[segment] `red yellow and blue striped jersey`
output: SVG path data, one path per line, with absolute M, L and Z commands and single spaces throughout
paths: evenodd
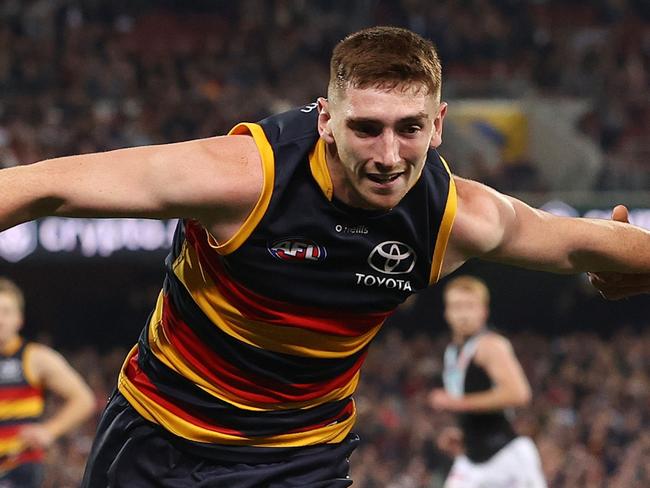
M 0 351 L 0 471 L 6 471 L 26 462 L 41 461 L 45 453 L 39 449 L 27 449 L 20 439 L 19 434 L 20 429 L 28 424 L 40 421 L 44 410 L 44 399 L 43 392 L 29 368 L 28 357 L 30 353 L 31 345 L 16 337 L 4 351 Z
M 389 211 L 370 211 L 352 208 L 335 199 L 325 159 L 325 147 L 316 130 L 317 111 L 310 105 L 260 121 L 237 125 L 230 133 L 252 135 L 262 158 L 264 181 L 259 201 L 237 233 L 226 242 L 219 242 L 196 220 L 180 220 L 166 264 L 166 278 L 156 306 L 137 344 L 127 357 L 120 375 L 119 390 L 142 416 L 186 440 L 217 445 L 280 448 L 340 442 L 350 433 L 356 414 L 353 396 L 369 345 L 386 319 L 409 295 L 437 282 L 456 209 L 456 194 L 450 171 L 435 150 L 430 150 L 421 176 L 399 205 Z

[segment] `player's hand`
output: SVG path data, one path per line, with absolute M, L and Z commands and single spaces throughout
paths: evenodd
M 453 457 L 460 455 L 463 451 L 463 432 L 457 427 L 445 427 L 436 439 L 436 443 L 439 450 Z
M 430 393 L 429 398 L 429 403 L 434 410 L 453 411 L 460 411 L 462 406 L 459 399 L 450 395 L 447 391 L 441 388 L 436 388 Z
M 53 434 L 45 426 L 38 424 L 29 424 L 22 428 L 19 433 L 19 436 L 24 445 L 32 448 L 45 449 L 51 446 L 55 439 Z
M 588 276 L 591 283 L 600 293 L 603 297 L 609 300 L 615 300 L 645 293 L 650 293 L 650 274 L 633 274 L 610 272 L 589 272 Z M 612 216 L 612 220 L 625 223 L 629 223 L 629 213 L 627 208 L 622 205 L 618 205 L 613 209 Z

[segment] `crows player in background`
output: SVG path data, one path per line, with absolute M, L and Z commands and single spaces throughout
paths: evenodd
M 56 439 L 85 421 L 93 411 L 95 401 L 91 390 L 61 355 L 45 345 L 25 341 L 19 334 L 24 318 L 24 297 L 17 285 L 5 278 L 0 278 L 0 488 L 37 488 L 41 484 L 43 476 L 42 462 L 46 450 Z M 63 399 L 63 403 L 49 418 L 43 418 L 45 392 L 51 392 Z

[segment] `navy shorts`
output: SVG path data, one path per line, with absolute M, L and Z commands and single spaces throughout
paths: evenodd
M 353 483 L 349 476 L 349 457 L 359 442 L 358 436 L 350 435 L 341 444 L 326 444 L 301 448 L 259 448 L 216 446 L 184 440 L 145 420 L 133 409 L 121 394 L 115 393 L 103 414 L 87 464 L 81 488 L 299 488 L 339 488 L 348 487 Z
M 39 488 L 43 482 L 44 474 L 44 469 L 43 465 L 39 463 L 29 462 L 16 467 L 10 471 L 0 476 L 0 488 Z

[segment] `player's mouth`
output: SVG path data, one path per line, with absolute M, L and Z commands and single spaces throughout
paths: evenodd
M 382 174 L 374 173 L 370 173 L 366 174 L 367 178 L 373 182 L 383 186 L 390 186 L 394 182 L 401 176 L 405 173 L 403 172 L 398 172 L 400 173 Z

